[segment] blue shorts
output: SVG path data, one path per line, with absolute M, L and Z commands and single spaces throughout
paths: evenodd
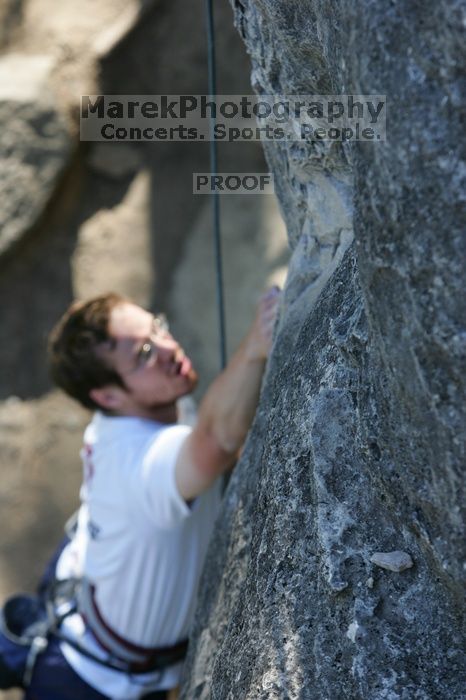
M 51 639 L 45 652 L 38 656 L 32 677 L 31 683 L 24 696 L 24 700 L 108 700 L 110 699 L 91 687 L 72 669 L 61 652 L 58 640 Z
M 58 640 L 52 639 L 49 644 L 46 651 L 38 657 L 34 670 L 31 683 L 24 696 L 24 700 L 111 700 L 87 684 L 72 668 L 67 662 L 60 649 Z M 167 691 L 157 691 L 145 696 L 145 700 L 165 700 Z

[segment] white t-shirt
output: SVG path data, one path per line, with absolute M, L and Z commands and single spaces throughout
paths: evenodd
M 182 425 L 166 425 L 133 417 L 107 417 L 97 412 L 85 432 L 82 454 L 84 475 L 76 536 L 63 552 L 57 565 L 57 578 L 84 575 L 95 587 L 95 600 L 105 623 L 128 641 L 143 647 L 169 647 L 188 637 L 199 578 L 220 500 L 220 482 L 188 506 L 177 491 L 174 469 L 180 447 L 191 431 L 190 427 Z M 135 700 L 151 690 L 171 688 L 178 684 L 182 664 L 177 664 L 163 671 L 131 676 L 104 667 L 85 657 L 68 645 L 62 644 L 63 653 L 76 672 L 93 687 L 115 700 Z M 79 615 L 65 619 L 63 631 L 76 635 L 95 653 L 103 654 L 93 637 L 85 631 Z

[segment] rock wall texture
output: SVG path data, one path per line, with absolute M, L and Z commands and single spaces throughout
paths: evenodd
M 288 229 L 292 258 L 281 317 L 256 420 L 241 459 L 231 479 L 205 569 L 182 698 L 248 699 L 291 698 L 338 700 L 423 700 L 465 698 L 464 627 L 464 406 L 466 334 L 461 282 L 465 261 L 464 55 L 466 50 L 464 6 L 456 2 L 393 3 L 263 0 L 234 0 L 235 20 L 251 55 L 253 88 L 261 94 L 386 94 L 388 98 L 388 141 L 375 144 L 265 143 L 266 154 L 276 179 L 279 200 Z

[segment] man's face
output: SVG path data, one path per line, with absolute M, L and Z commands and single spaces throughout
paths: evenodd
M 121 415 L 131 415 L 157 418 L 158 413 L 166 407 L 174 405 L 177 399 L 191 392 L 197 384 L 197 376 L 190 361 L 179 344 L 158 322 L 154 316 L 140 307 L 130 303 L 122 303 L 113 308 L 110 316 L 108 332 L 112 342 L 104 344 L 97 350 L 121 377 L 126 388 L 114 387 L 112 393 L 107 394 L 118 404 L 114 406 L 104 406 Z

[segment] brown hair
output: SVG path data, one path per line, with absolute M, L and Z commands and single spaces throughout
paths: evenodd
M 110 314 L 114 307 L 129 300 L 115 293 L 107 293 L 83 302 L 74 302 L 50 333 L 48 349 L 50 371 L 53 381 L 69 395 L 77 400 L 85 407 L 93 410 L 102 408 L 88 395 L 92 389 L 112 384 L 124 387 L 125 385 L 120 375 L 105 362 L 96 351 L 97 346 L 109 340 L 108 329 Z

